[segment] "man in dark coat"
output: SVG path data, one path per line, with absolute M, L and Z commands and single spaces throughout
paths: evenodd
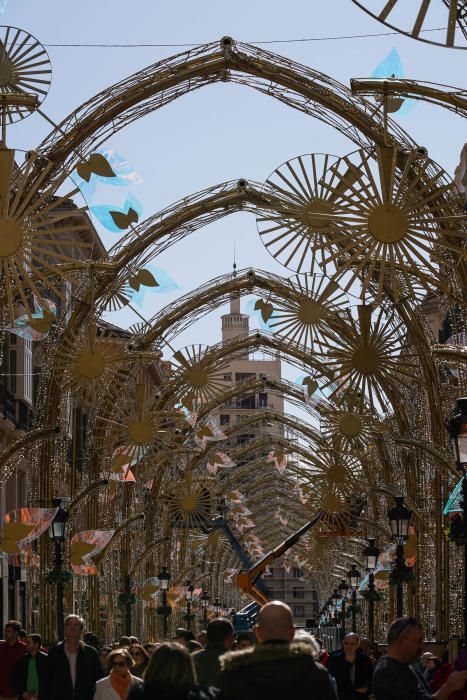
M 342 645 L 342 649 L 332 654 L 329 658 L 327 666 L 330 674 L 335 678 L 340 700 L 366 700 L 370 693 L 373 668 L 370 658 L 359 649 L 360 640 L 357 634 L 353 633 L 348 633 L 344 638 Z
M 256 700 L 264 698 L 286 700 L 337 700 L 327 670 L 315 661 L 315 657 L 318 653 L 318 648 L 308 643 L 293 642 L 294 630 L 292 614 L 290 608 L 280 601 L 274 601 L 264 606 L 260 613 L 256 632 L 258 643 L 256 647 L 239 652 L 231 652 L 221 657 L 221 672 L 218 677 L 216 685 L 221 689 L 222 700 Z
M 215 686 L 220 669 L 220 657 L 231 649 L 234 639 L 234 632 L 231 622 L 223 618 L 217 618 L 209 622 L 207 629 L 207 645 L 205 649 L 195 652 L 192 657 L 196 668 L 197 678 L 199 685 L 203 687 Z
M 48 696 L 48 683 L 49 679 L 48 658 L 47 654 L 41 651 L 42 641 L 40 634 L 33 633 L 26 636 L 24 642 L 27 653 L 18 660 L 13 671 L 12 679 L 15 690 L 18 694 L 20 700 L 31 700 L 35 697 L 39 700 L 47 700 Z
M 95 684 L 103 675 L 97 652 L 94 648 L 83 643 L 81 639 L 84 626 L 84 620 L 76 615 L 69 615 L 65 620 L 65 640 L 49 650 L 49 689 L 48 700 L 93 700 Z

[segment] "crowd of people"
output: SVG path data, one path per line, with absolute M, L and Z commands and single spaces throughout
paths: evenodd
M 305 698 L 319 700 L 467 700 L 467 649 L 463 647 L 455 664 L 449 664 L 447 658 L 440 659 L 430 652 L 423 653 L 423 629 L 415 618 L 401 618 L 394 621 L 389 630 L 385 655 L 381 655 L 364 639 L 352 632 L 345 635 L 340 649 L 329 653 L 318 638 L 294 628 L 291 608 L 279 601 L 274 601 L 261 608 L 254 636 L 249 633 L 235 635 L 231 622 L 223 618 L 213 619 L 197 637 L 190 630 L 178 629 L 172 642 L 142 643 L 134 636 L 124 636 L 112 645 L 101 645 L 93 633 L 84 631 L 84 619 L 70 614 L 65 621 L 65 640 L 46 651 L 39 634 L 24 632 L 18 622 L 10 621 L 5 625 L 4 640 L 0 642 L 0 700 L 255 700 L 262 699 L 301 700 Z

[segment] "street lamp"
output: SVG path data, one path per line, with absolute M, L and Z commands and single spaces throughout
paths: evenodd
M 338 589 L 341 595 L 342 603 L 342 608 L 341 610 L 342 614 L 341 635 L 341 639 L 344 639 L 346 631 L 345 628 L 345 619 L 346 611 L 345 609 L 347 596 L 348 594 L 349 586 L 345 579 L 342 579 L 341 583 L 339 584 Z
M 207 623 L 207 613 L 210 601 L 210 597 L 208 592 L 204 591 L 201 596 L 201 599 L 200 597 L 203 613 L 203 620 L 204 626 L 206 629 Z
M 219 598 L 216 598 L 213 604 L 214 611 L 217 617 L 220 613 L 222 609 L 222 604 L 219 600 Z
M 56 621 L 58 642 L 64 639 L 64 607 L 63 600 L 64 596 L 63 561 L 63 547 L 66 537 L 66 525 L 69 515 L 61 506 L 62 502 L 62 498 L 53 498 L 52 501 L 54 507 L 58 508 L 57 512 L 49 528 L 49 536 L 54 545 L 54 573 L 56 580 Z
M 396 543 L 396 561 L 393 570 L 401 577 L 407 567 L 405 566 L 404 553 L 404 545 L 408 539 L 409 525 L 412 513 L 404 504 L 404 496 L 399 495 L 395 497 L 395 506 L 388 512 L 392 536 Z M 403 595 L 402 580 L 398 580 L 396 586 L 396 617 L 403 617 Z
M 191 631 L 191 623 L 192 617 L 191 612 L 192 596 L 193 598 L 194 587 L 190 580 L 187 580 L 185 584 L 185 592 L 186 608 L 186 612 L 184 618 L 187 623 L 187 629 Z
M 366 569 L 369 573 L 369 581 L 368 588 L 369 594 L 368 598 L 369 606 L 369 639 L 371 644 L 373 644 L 374 640 L 375 615 L 374 614 L 375 610 L 374 606 L 375 602 L 375 595 L 374 572 L 376 568 L 380 551 L 376 546 L 374 538 L 369 538 L 367 547 L 363 551 L 363 556 L 365 557 Z
M 161 571 L 158 576 L 160 582 L 160 586 L 162 594 L 162 604 L 157 610 L 158 614 L 162 616 L 163 622 L 163 636 L 165 640 L 168 635 L 168 618 L 171 613 L 171 607 L 167 603 L 167 593 L 169 585 L 170 579 L 171 578 L 166 566 L 163 566 Z
M 356 631 L 356 611 L 357 589 L 360 581 L 361 575 L 357 569 L 355 564 L 351 564 L 351 568 L 348 572 L 347 576 L 352 590 L 351 599 L 352 603 L 351 607 L 352 617 L 352 632 L 355 633 Z
M 446 427 L 453 441 L 457 469 L 463 475 L 462 484 L 462 499 L 461 503 L 462 511 L 462 518 L 463 536 L 464 542 L 467 542 L 467 397 L 462 397 L 457 400 L 456 407 L 456 413 L 451 419 L 446 422 Z M 463 608 L 464 630 L 464 641 L 467 641 L 467 544 L 464 544 L 464 595 Z

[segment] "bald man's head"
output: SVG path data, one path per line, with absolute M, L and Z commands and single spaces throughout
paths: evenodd
M 293 639 L 295 630 L 294 629 L 291 609 L 284 603 L 280 601 L 273 601 L 264 605 L 259 614 L 256 632 L 258 640 L 260 644 L 273 640 L 280 640 L 289 642 Z

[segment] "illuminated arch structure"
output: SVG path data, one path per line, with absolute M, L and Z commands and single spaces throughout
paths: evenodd
M 298 174 L 282 188 L 272 177 L 264 186 L 243 180 L 218 185 L 181 200 L 132 227 L 103 258 L 87 263 L 64 256 L 42 284 L 60 275 L 72 277 L 76 292 L 70 308 L 51 332 L 49 362 L 43 372 L 42 409 L 37 416 L 37 428 L 48 432 L 36 453 L 37 477 L 31 488 L 31 502 L 49 503 L 62 487 L 58 480 L 70 442 L 64 409 L 71 396 L 88 402 L 87 472 L 70 518 L 70 531 L 118 528 L 97 559 L 102 575 L 76 578 L 75 600 L 87 600 L 91 627 L 97 629 L 105 618 L 107 635 L 116 632 L 117 596 L 130 581 L 145 598 L 133 608 L 133 623 L 151 637 L 157 629 L 154 601 L 143 593 L 163 564 L 171 564 L 174 614 L 181 615 L 177 599 L 185 578 L 202 582 L 236 608 L 243 603 L 228 580 L 241 563 L 224 534 L 206 526 L 220 508 L 252 561 L 319 510 L 325 510 L 331 531 L 355 496 L 367 493 L 367 509 L 357 535 L 344 537 L 340 527 L 326 545 L 312 532 L 296 555 L 313 575 L 318 550 L 323 569 L 318 576 L 322 595 L 342 574 L 343 563 L 361 560 L 362 536 L 376 534 L 383 545 L 389 544 L 385 513 L 392 494 L 402 490 L 413 507 L 418 540 L 417 584 L 408 591 L 408 610 L 428 622 L 434 566 L 437 628 L 444 638 L 457 630 L 456 621 L 442 615 L 446 600 L 455 611 L 462 587 L 451 547 L 444 541 L 441 502 L 453 482 L 453 468 L 443 425 L 454 397 L 442 379 L 447 360 L 430 350 L 433 344 L 420 301 L 428 289 L 450 309 L 462 302 L 465 285 L 465 264 L 461 249 L 465 226 L 459 193 L 445 174 L 398 125 L 375 112 L 372 104 L 325 75 L 263 50 L 225 38 L 155 64 L 104 91 L 71 114 L 42 142 L 22 169 L 19 199 L 26 204 L 28 192 L 53 194 L 77 166 L 92 168 L 95 149 L 121 128 L 193 90 L 222 80 L 247 85 L 342 131 L 360 150 L 327 164 L 314 184 Z M 170 245 L 183 245 L 183 239 L 205 225 L 241 209 L 254 213 L 267 248 L 281 261 L 282 249 L 276 249 L 261 227 L 268 221 L 311 260 L 309 269 L 284 270 L 284 277 L 252 269 L 213 280 L 166 308 L 117 342 L 104 339 L 97 329 L 102 310 L 125 304 L 125 289 L 147 264 Z M 258 380 L 230 389 L 213 379 L 223 364 L 256 349 L 279 356 L 307 376 L 303 386 L 264 379 L 270 390 L 286 396 L 304 418 L 259 410 L 219 437 L 212 421 L 219 406 L 256 386 Z M 254 332 L 187 357 L 176 344 L 179 333 L 241 291 L 260 295 L 265 317 L 272 318 L 271 333 Z M 268 460 L 260 438 L 243 447 L 230 442 L 251 423 L 267 420 L 282 426 L 272 445 L 276 457 Z M 7 320 L 18 297 L 28 300 L 14 271 L 17 244 L 0 250 L 11 271 L 2 312 Z M 345 288 L 349 281 L 359 283 L 362 297 L 354 311 L 333 307 L 332 291 Z M 170 373 L 159 373 L 149 393 L 144 389 L 145 372 L 159 366 L 165 343 L 177 349 Z M 297 272 L 313 273 L 318 261 L 328 266 L 330 288 L 320 297 Z M 50 640 L 54 626 L 50 593 L 42 577 L 37 585 L 44 605 L 42 632 Z M 206 467 L 219 452 L 241 465 L 209 471 Z M 457 391 L 466 391 L 460 351 L 451 361 L 457 368 Z M 44 538 L 40 546 L 42 572 L 51 556 Z M 271 528 L 271 508 L 278 512 L 277 528 Z M 273 462 L 287 455 L 285 470 Z M 59 425 L 59 435 L 50 435 L 50 427 Z M 433 495 L 438 508 L 433 518 Z M 128 480 L 128 466 L 136 480 Z M 392 593 L 387 600 L 393 613 Z

